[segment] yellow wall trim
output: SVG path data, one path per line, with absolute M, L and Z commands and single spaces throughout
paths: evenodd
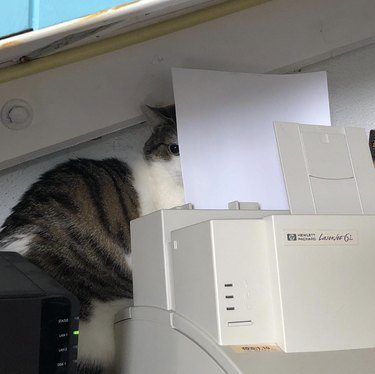
M 107 53 L 149 40 L 203 23 L 212 20 L 243 10 L 262 4 L 271 0 L 230 0 L 223 3 L 203 9 L 184 15 L 122 34 L 85 45 L 26 62 L 6 68 L 0 69 L 0 83 L 2 83 L 63 66 L 69 64 L 77 62 Z

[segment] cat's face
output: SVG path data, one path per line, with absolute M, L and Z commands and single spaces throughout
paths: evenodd
M 160 160 L 169 161 L 173 161 L 174 158 L 179 157 L 179 150 L 177 133 L 175 106 L 173 105 L 159 108 L 153 108 L 148 106 L 143 108 L 143 110 L 148 122 L 152 125 L 153 129 L 152 135 L 150 137 L 146 142 L 143 149 L 144 156 L 147 161 L 155 161 Z
M 145 107 L 144 111 L 147 121 L 152 127 L 152 134 L 143 146 L 143 155 L 148 165 L 148 169 L 152 180 L 153 188 L 158 189 L 158 201 L 154 201 L 153 210 L 170 208 L 184 204 L 184 199 L 183 184 L 179 153 L 179 149 L 177 135 L 176 116 L 174 104 L 166 107 L 156 108 Z

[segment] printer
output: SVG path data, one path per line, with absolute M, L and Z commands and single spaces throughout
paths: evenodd
M 133 221 L 131 227 L 134 294 L 134 305 L 118 313 L 115 323 L 117 374 L 189 374 L 194 373 L 217 374 L 266 374 L 271 373 L 336 374 L 373 374 L 375 369 L 375 174 L 364 129 L 304 125 L 291 123 L 276 123 L 275 129 L 290 211 L 267 211 L 258 209 L 257 204 L 232 202 L 227 210 L 195 210 L 189 205 L 175 209 L 157 211 Z

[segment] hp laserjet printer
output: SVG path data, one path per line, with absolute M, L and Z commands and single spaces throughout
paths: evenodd
M 292 373 L 315 374 L 374 374 L 375 367 L 375 174 L 364 130 L 356 128 L 344 128 L 280 123 L 275 127 L 289 203 L 290 211 L 265 211 L 257 209 L 255 204 L 232 203 L 228 210 L 175 209 L 158 211 L 132 222 L 132 238 L 134 290 L 134 306 L 119 312 L 115 322 L 117 374 L 189 374 L 194 373 L 217 374 L 288 374 Z

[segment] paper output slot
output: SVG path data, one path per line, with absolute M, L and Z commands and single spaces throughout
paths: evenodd
M 253 321 L 251 320 L 245 320 L 243 321 L 236 321 L 228 322 L 228 326 L 231 327 L 249 326 L 253 325 Z

